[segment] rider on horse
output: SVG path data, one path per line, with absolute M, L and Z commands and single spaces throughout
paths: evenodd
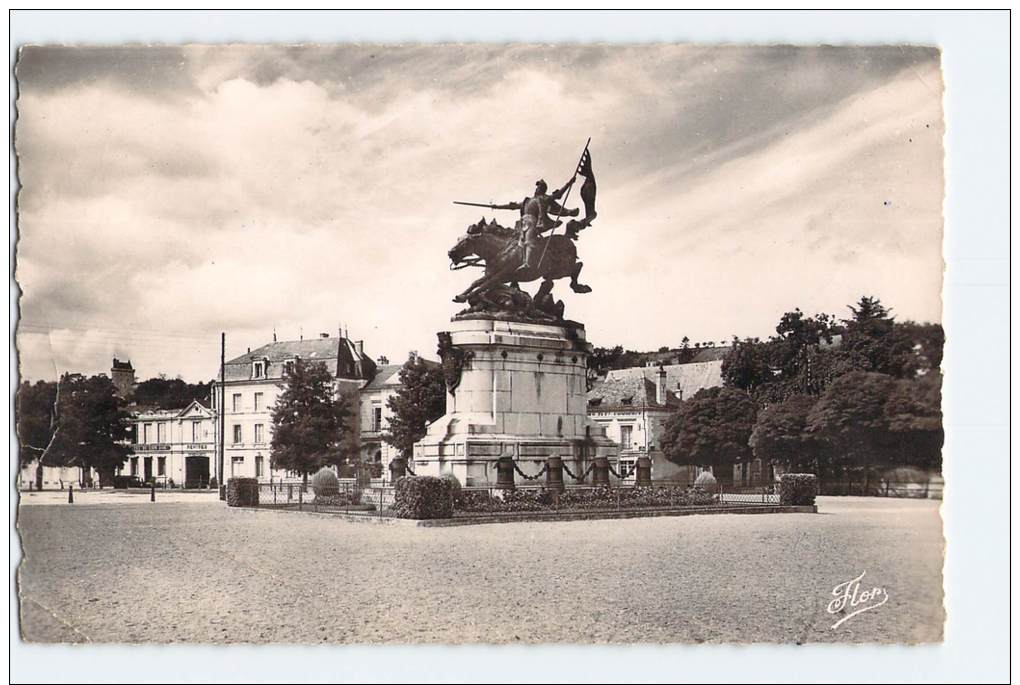
M 552 211 L 561 216 L 578 216 L 579 209 L 566 209 L 557 202 L 567 191 L 574 182 L 573 177 L 567 184 L 549 194 L 547 183 L 543 180 L 537 181 L 534 196 L 525 198 L 521 203 L 509 203 L 495 207 L 502 209 L 520 209 L 521 218 L 517 225 L 519 236 L 519 243 L 508 245 L 506 252 L 517 251 L 519 247 L 523 248 L 523 254 L 519 257 L 522 268 L 537 269 L 540 257 L 538 238 L 542 233 L 560 226 L 562 222 L 549 216 Z

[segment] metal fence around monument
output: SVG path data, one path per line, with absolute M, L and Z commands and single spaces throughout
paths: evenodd
M 355 480 L 342 480 L 336 487 L 318 487 L 300 482 L 267 482 L 258 484 L 259 495 L 256 507 L 263 509 L 303 511 L 312 513 L 345 514 L 363 516 L 385 516 L 392 515 L 386 507 L 385 490 L 378 488 L 363 488 Z

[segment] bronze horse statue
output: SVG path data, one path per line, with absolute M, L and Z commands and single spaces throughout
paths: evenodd
M 518 230 L 502 226 L 495 221 L 488 224 L 484 218 L 479 222 L 468 227 L 466 233 L 448 253 L 452 268 L 462 268 L 469 265 L 484 265 L 484 274 L 473 282 L 466 290 L 454 298 L 455 302 L 462 303 L 467 302 L 498 286 L 538 280 L 543 281 L 534 299 L 537 303 L 548 299 L 555 280 L 569 276 L 571 289 L 578 293 L 592 292 L 589 286 L 579 283 L 578 278 L 584 262 L 578 261 L 575 243 L 565 234 L 538 237 L 539 254 L 543 255 L 536 268 L 523 267 L 523 248 L 520 244 L 520 235 Z

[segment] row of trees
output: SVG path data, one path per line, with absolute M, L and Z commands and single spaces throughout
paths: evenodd
M 866 479 L 876 470 L 899 466 L 940 469 L 942 444 L 941 389 L 942 328 L 937 325 L 895 321 L 890 311 L 876 298 L 864 297 L 849 308 L 852 316 L 839 322 L 831 315 L 806 316 L 798 309 L 783 315 L 772 338 L 736 340 L 722 365 L 723 387 L 703 390 L 682 404 L 667 422 L 662 443 L 667 458 L 679 464 L 712 465 L 725 474 L 733 463 L 759 457 L 793 470 L 808 470 L 829 478 L 859 473 Z

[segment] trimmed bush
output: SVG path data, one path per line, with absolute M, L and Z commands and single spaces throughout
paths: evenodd
M 462 486 L 458 478 L 451 472 L 445 472 L 440 475 L 440 479 L 449 480 L 455 504 L 462 499 Z
M 717 480 L 712 473 L 708 471 L 703 471 L 695 480 L 694 486 L 708 492 L 714 492 L 718 486 Z
M 311 478 L 311 487 L 317 500 L 321 497 L 331 497 L 339 494 L 340 486 L 339 480 L 335 472 L 331 469 L 327 467 L 322 467 Z
M 394 486 L 394 503 L 392 509 L 398 518 L 419 519 L 451 518 L 453 514 L 453 487 L 450 480 L 431 476 L 406 476 L 397 480 Z
M 226 481 L 226 499 L 227 505 L 232 507 L 255 506 L 259 505 L 259 486 L 256 478 L 231 477 Z
M 818 480 L 814 474 L 798 473 L 787 473 L 780 476 L 779 488 L 780 504 L 802 506 L 815 504 L 815 499 L 818 493 Z

